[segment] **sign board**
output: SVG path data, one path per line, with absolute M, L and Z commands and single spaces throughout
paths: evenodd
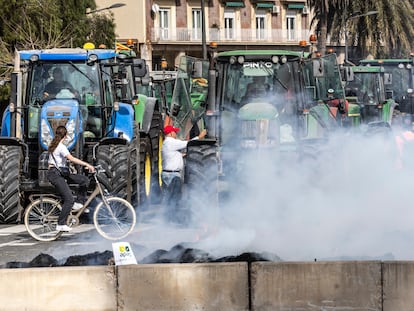
M 112 243 L 113 253 L 114 255 L 115 265 L 126 265 L 137 264 L 137 262 L 130 245 L 128 242 L 119 242 L 115 243 Z

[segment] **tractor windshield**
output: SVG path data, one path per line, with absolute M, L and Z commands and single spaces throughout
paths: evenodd
M 240 143 L 242 147 L 255 148 L 264 146 L 269 147 L 276 147 L 280 144 L 287 143 L 295 143 L 298 135 L 297 103 L 302 101 L 303 95 L 301 77 L 298 73 L 301 66 L 298 56 L 289 60 L 284 56 L 283 60 L 277 61 L 254 59 L 242 62 L 222 62 L 219 71 L 223 73 L 218 82 L 218 94 L 222 119 L 221 124 L 221 137 L 223 144 L 234 144 L 234 133 L 240 132 Z
M 39 118 L 40 110 L 44 103 L 51 100 L 76 100 L 79 102 L 85 129 L 87 130 L 91 127 L 90 132 L 92 136 L 102 137 L 101 116 L 102 98 L 99 75 L 99 64 L 88 65 L 84 63 L 65 62 L 63 63 L 52 63 L 40 62 L 34 64 L 30 69 L 27 87 L 27 104 L 31 117 L 28 121 L 28 138 L 36 138 L 39 131 Z M 105 90 L 109 97 L 113 96 L 109 83 Z M 110 82 L 110 75 L 108 75 L 108 82 Z M 95 124 L 89 127 L 89 123 Z M 105 85 L 108 84 L 104 81 Z
M 384 93 L 383 85 L 379 73 L 363 72 L 354 72 L 354 79 L 348 82 L 346 86 L 346 97 L 357 97 L 357 101 L 366 105 L 371 105 L 380 103 L 385 100 Z
M 188 138 L 204 127 L 203 119 L 208 90 L 208 61 L 201 61 L 192 57 L 185 56 L 181 58 L 177 74 L 177 78 L 174 87 L 171 102 L 167 102 L 167 106 L 169 113 L 174 119 L 174 126 L 178 127 L 182 130 L 177 134 L 181 138 Z
M 94 104 L 100 104 L 100 92 L 97 65 L 77 64 L 70 62 L 64 63 L 39 63 L 32 68 L 32 71 L 29 89 L 29 102 L 32 104 L 37 103 L 41 103 L 47 100 L 54 99 L 62 99 L 75 98 L 79 100 L 81 104 L 89 105 Z

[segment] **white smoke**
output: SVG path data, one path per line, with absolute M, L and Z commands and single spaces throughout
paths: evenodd
M 218 218 L 214 206 L 198 213 L 195 222 L 184 228 L 165 221 L 161 210 L 154 211 L 154 217 L 140 220 L 135 231 L 124 240 L 130 242 L 139 263 L 142 258 L 159 249 L 168 251 L 178 243 L 202 250 L 217 258 L 227 256 L 238 255 L 244 252 L 272 253 L 284 260 L 344 260 L 377 259 L 414 260 L 414 227 L 412 198 L 414 194 L 412 187 L 414 174 L 408 168 L 398 169 L 396 165 L 396 149 L 392 138 L 385 139 L 379 135 L 365 137 L 361 135 L 337 133 L 325 146 L 324 152 L 316 152 L 313 156 L 298 163 L 294 160 L 288 161 L 262 153 L 253 157 L 238 153 L 237 157 L 247 164 L 243 180 L 231 180 L 233 190 L 230 198 L 220 205 Z M 87 238 L 93 245 L 76 244 L 77 236 L 70 237 L 71 254 L 81 254 L 111 249 L 111 241 L 106 241 L 95 233 Z M 50 254 L 58 258 L 68 255 L 68 249 L 50 249 Z
M 362 138 L 358 135 L 347 135 L 339 134 L 332 138 L 324 153 L 315 154 L 316 158 L 308 160 L 299 165 L 284 166 L 283 162 L 276 163 L 275 159 L 263 157 L 245 160 L 256 168 L 249 171 L 247 186 L 238 193 L 232 193 L 234 198 L 229 204 L 220 207 L 221 215 L 221 222 L 216 232 L 198 244 L 199 248 L 218 256 L 234 255 L 243 252 L 271 252 L 286 260 L 341 259 L 361 259 L 365 258 L 409 260 L 414 258 L 414 252 L 410 246 L 414 239 L 414 230 L 412 218 L 411 187 L 412 174 L 396 168 L 396 151 L 392 141 L 376 136 Z M 283 166 L 283 171 L 275 174 L 275 166 Z M 236 179 L 234 183 L 242 183 Z

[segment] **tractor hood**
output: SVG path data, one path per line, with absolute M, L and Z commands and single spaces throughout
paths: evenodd
M 82 126 L 83 122 L 81 108 L 77 100 L 71 99 L 55 99 L 46 102 L 43 106 L 41 111 L 41 115 L 39 137 L 39 142 L 43 149 L 47 150 L 50 143 L 54 136 L 56 128 L 61 125 L 65 126 L 68 132 L 67 138 L 65 139 L 64 143 L 70 151 L 76 144 L 80 134 L 84 131 Z
M 240 108 L 238 116 L 242 120 L 248 121 L 261 120 L 272 120 L 278 118 L 278 112 L 276 108 L 272 105 L 268 103 L 262 102 L 256 102 L 252 103 L 249 103 Z

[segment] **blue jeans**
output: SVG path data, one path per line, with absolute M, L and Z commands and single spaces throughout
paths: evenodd
M 56 190 L 61 196 L 63 200 L 62 210 L 59 216 L 58 223 L 60 225 L 65 225 L 68 216 L 71 210 L 74 203 L 74 198 L 71 190 L 65 178 L 61 176 L 59 170 L 55 168 L 48 169 L 48 180 L 55 186 Z M 89 185 L 90 181 L 88 177 L 83 175 L 77 174 L 70 174 L 68 178 L 67 178 L 70 183 L 74 183 L 79 185 L 79 189 L 77 197 L 77 201 L 81 203 L 86 202 L 87 196 L 87 189 Z

